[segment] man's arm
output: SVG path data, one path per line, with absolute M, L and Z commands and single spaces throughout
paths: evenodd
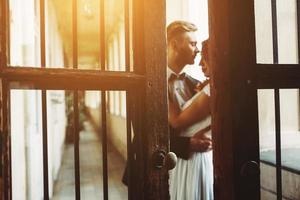
M 192 137 L 182 137 L 175 133 L 176 129 L 175 131 L 171 126 L 170 129 L 170 150 L 175 153 L 178 157 L 187 160 L 193 152 L 204 152 L 208 151 L 212 149 L 212 141 L 211 139 L 204 136 L 203 133 L 207 132 L 210 128 L 210 126 L 203 129 L 198 132 Z
M 205 128 L 199 131 L 192 137 L 191 136 L 190 145 L 190 152 L 204 152 L 212 150 L 212 139 L 206 135 L 204 134 L 211 130 L 211 126 L 210 125 Z

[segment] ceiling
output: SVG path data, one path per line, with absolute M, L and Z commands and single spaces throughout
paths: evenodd
M 99 35 L 100 8 L 100 4 L 99 0 L 77 0 L 77 6 L 78 46 L 78 62 L 79 66 L 89 66 L 97 64 L 99 59 L 100 33 Z M 68 61 L 70 64 L 72 61 L 72 5 L 72 0 L 50 0 L 52 1 L 58 23 L 58 28 L 63 40 L 63 44 Z M 120 23 L 124 22 L 124 6 L 123 1 L 117 0 L 105 0 L 105 19 L 106 41 L 109 41 L 110 35 L 118 28 Z

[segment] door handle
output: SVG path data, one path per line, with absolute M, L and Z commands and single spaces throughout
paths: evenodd
M 166 156 L 165 161 L 165 165 L 168 170 L 173 170 L 171 169 L 175 168 L 177 161 L 177 157 L 175 153 L 171 152 L 169 152 Z
M 176 165 L 177 161 L 177 157 L 175 153 L 171 152 L 166 153 L 166 152 L 162 150 L 157 150 L 159 151 L 154 152 L 153 157 L 154 162 L 154 166 L 156 169 L 160 169 L 164 167 L 164 166 L 169 170 L 173 169 Z
M 244 177 L 249 177 L 258 175 L 260 172 L 259 164 L 255 161 L 251 160 L 246 162 L 242 165 L 240 172 L 240 175 Z

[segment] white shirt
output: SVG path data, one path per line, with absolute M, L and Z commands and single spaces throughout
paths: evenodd
M 191 98 L 192 98 L 193 94 L 190 90 L 187 84 L 184 79 L 179 79 L 180 75 L 181 75 L 185 72 L 181 71 L 179 74 L 176 74 L 173 70 L 168 67 L 167 69 L 168 87 L 169 99 L 170 97 L 172 101 L 177 104 L 180 109 L 182 109 L 182 108 L 187 101 Z M 177 78 L 170 80 L 172 74 L 174 74 Z

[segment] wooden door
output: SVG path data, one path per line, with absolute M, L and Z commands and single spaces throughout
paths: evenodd
M 244 1 L 226 0 L 224 1 L 209 1 L 209 14 L 210 38 L 211 42 L 210 53 L 212 60 L 213 75 L 212 79 L 213 117 L 212 123 L 214 147 L 215 191 L 215 198 L 227 200 L 242 199 L 259 199 L 259 170 L 258 166 L 259 160 L 258 130 L 257 113 L 257 104 L 255 66 L 256 66 L 255 49 L 254 12 L 254 1 Z
M 281 137 L 280 104 L 280 89 L 298 89 L 300 84 L 299 79 L 300 69 L 298 64 L 286 64 L 278 59 L 279 55 L 278 46 L 278 25 L 284 25 L 277 22 L 278 6 L 286 6 L 277 1 L 264 1 L 264 3 L 269 5 L 269 9 L 264 9 L 263 13 L 269 13 L 271 25 L 265 24 L 265 29 L 271 28 L 271 35 L 267 39 L 271 39 L 271 64 L 257 64 L 255 36 L 255 20 L 260 20 L 260 18 L 255 18 L 255 2 L 258 4 L 263 2 L 250 0 L 242 1 L 233 0 L 217 1 L 209 1 L 209 16 L 211 47 L 210 52 L 212 56 L 213 78 L 212 84 L 213 108 L 213 130 L 214 152 L 215 182 L 215 198 L 224 200 L 247 199 L 252 200 L 257 199 L 261 199 L 260 172 L 260 148 L 258 118 L 258 99 L 257 94 L 259 89 L 271 89 L 274 94 L 274 99 L 268 103 L 274 102 L 274 129 L 276 141 L 275 171 L 274 175 L 276 188 L 274 193 L 275 199 L 281 200 L 283 197 L 282 169 L 281 152 L 282 148 L 281 141 L 283 137 Z M 299 4 L 293 2 L 296 9 L 296 30 L 299 37 Z M 282 18 L 287 17 L 287 11 L 285 15 L 281 15 Z M 290 47 L 284 51 L 290 52 Z M 294 41 L 295 44 L 299 43 L 299 38 L 298 41 Z M 284 31 L 291 31 L 289 28 Z M 299 44 L 298 46 L 298 56 L 299 54 Z
M 42 90 L 41 96 L 42 100 L 43 141 L 44 189 L 44 199 L 49 199 L 48 172 L 47 132 L 46 95 L 47 89 L 72 90 L 74 95 L 75 151 L 75 172 L 74 177 L 76 181 L 75 191 L 76 199 L 80 199 L 80 189 L 78 119 L 78 91 L 97 90 L 101 92 L 102 106 L 103 171 L 104 199 L 109 199 L 107 191 L 107 158 L 105 97 L 107 91 L 122 90 L 127 92 L 127 142 L 131 144 L 131 121 L 134 127 L 136 145 L 128 147 L 129 173 L 129 186 L 128 191 L 129 199 L 168 199 L 168 172 L 163 165 L 163 158 L 169 147 L 169 141 L 167 117 L 166 54 L 165 14 L 166 10 L 165 1 L 159 1 L 135 0 L 131 1 L 125 0 L 126 60 L 126 72 L 112 72 L 105 69 L 106 44 L 105 35 L 104 14 L 100 16 L 100 52 L 99 59 L 101 70 L 78 70 L 77 15 L 77 0 L 72 1 L 73 20 L 72 24 L 73 56 L 72 69 L 58 69 L 63 66 L 46 66 L 45 47 L 45 0 L 40 0 L 40 39 L 41 65 L 37 67 L 10 66 L 9 60 L 9 0 L 0 2 L 1 30 L 1 63 L 0 69 L 1 87 L 1 136 L 3 140 L 1 159 L 3 166 L 1 181 L 4 187 L 1 193 L 2 199 L 12 199 L 11 178 L 11 163 L 10 126 L 9 122 L 10 110 L 10 103 L 9 98 L 11 89 L 37 89 Z M 104 9 L 105 1 L 100 1 L 101 13 L 105 13 Z M 129 32 L 132 32 L 132 50 L 129 44 L 130 40 Z M 130 63 L 130 55 L 133 51 L 133 63 Z M 129 9 L 133 14 L 131 19 L 129 16 Z M 129 70 L 132 65 L 134 70 Z

